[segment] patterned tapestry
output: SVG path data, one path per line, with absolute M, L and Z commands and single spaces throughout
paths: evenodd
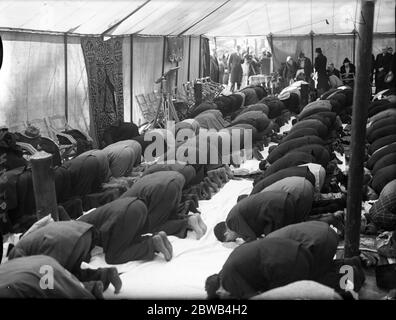
M 94 140 L 94 148 L 102 146 L 102 138 L 104 130 L 115 121 L 120 119 L 124 120 L 123 93 L 122 49 L 122 38 L 118 39 L 117 38 L 104 41 L 100 38 L 96 37 L 85 37 L 81 39 L 81 43 L 85 61 L 88 78 L 90 114 L 90 127 L 91 135 Z

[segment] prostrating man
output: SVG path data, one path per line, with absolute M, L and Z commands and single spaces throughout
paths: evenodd
M 382 229 L 391 231 L 396 228 L 396 179 L 394 179 L 386 184 L 386 185 L 382 190 L 377 201 L 373 205 L 366 216 L 367 220 L 374 223 L 378 229 Z
M 187 215 L 189 209 L 186 204 L 181 202 L 182 192 L 185 182 L 185 178 L 181 173 L 173 171 L 160 171 L 144 176 L 136 181 L 133 186 L 122 195 L 122 198 L 129 197 L 137 197 L 143 200 L 147 206 L 148 210 L 148 232 L 156 232 L 163 231 L 170 235 L 173 235 L 184 238 L 187 234 L 187 230 L 195 230 L 198 240 L 206 233 L 206 227 L 199 214 Z
M 297 241 L 303 245 L 313 256 L 313 267 L 311 280 L 319 281 L 322 277 L 330 271 L 333 265 L 333 259 L 337 250 L 338 240 L 338 235 L 327 223 L 319 221 L 308 221 L 286 226 L 267 235 L 267 238 L 283 238 Z
M 51 298 L 56 299 L 86 299 L 103 298 L 103 284 L 98 281 L 83 284 L 65 269 L 52 257 L 43 255 L 32 256 L 19 258 L 8 261 L 0 266 L 0 298 L 5 299 L 27 298 L 34 299 L 42 298 L 45 299 Z M 51 287 L 46 288 L 41 286 L 43 277 L 47 272 L 49 275 L 49 268 L 51 268 L 53 282 L 51 282 Z
M 277 191 L 281 191 L 290 193 L 294 197 L 295 203 L 298 208 L 301 215 L 301 221 L 306 219 L 312 209 L 312 205 L 314 198 L 314 192 L 315 178 L 307 167 L 293 168 L 294 167 L 286 169 L 290 172 L 291 176 L 283 177 L 279 174 L 279 180 L 274 179 L 273 183 L 265 180 L 270 180 L 272 176 L 276 176 L 277 174 L 270 176 L 266 179 L 262 180 L 259 184 L 257 184 L 252 192 L 254 194 L 258 192 Z M 265 185 L 266 181 L 270 185 Z M 292 171 L 295 171 L 294 175 Z
M 215 227 L 214 232 L 218 240 L 224 242 L 229 242 L 234 241 L 238 238 L 242 238 L 245 242 L 253 241 L 260 237 L 289 224 L 300 222 L 303 218 L 300 213 L 300 209 L 296 205 L 294 198 L 291 194 L 281 191 L 268 191 L 249 196 L 241 200 L 232 208 L 227 217 L 225 222 L 218 223 Z
M 271 152 L 269 154 L 267 158 L 268 163 L 272 163 L 281 158 L 287 153 L 296 149 L 303 146 L 315 144 L 324 146 L 325 145 L 325 141 L 319 137 L 317 136 L 306 136 L 302 137 L 287 141 L 280 144 Z
M 258 294 L 293 282 L 310 278 L 314 261 L 311 253 L 302 244 L 295 240 L 279 238 L 266 238 L 243 244 L 237 248 L 232 252 L 223 266 L 219 274 L 215 274 L 207 278 L 205 286 L 208 295 L 208 299 L 214 299 L 218 298 L 225 299 L 248 299 Z
M 130 175 L 132 171 L 133 167 L 137 166 L 141 163 L 142 149 L 140 143 L 134 140 L 124 140 L 112 144 L 103 149 L 102 152 L 105 153 L 108 159 L 110 169 L 113 177 L 118 178 L 124 176 Z
M 121 288 L 121 282 L 116 268 L 102 268 L 97 270 L 81 269 L 81 263 L 90 261 L 90 252 L 96 244 L 98 235 L 94 227 L 87 223 L 80 221 L 62 221 L 60 222 L 51 222 L 44 226 L 24 235 L 10 252 L 9 257 L 10 260 L 21 257 L 40 255 L 47 255 L 57 260 L 61 266 L 76 276 L 81 281 L 102 281 L 105 291 L 110 283 L 114 285 L 116 294 Z

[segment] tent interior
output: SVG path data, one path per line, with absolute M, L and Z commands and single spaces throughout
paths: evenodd
M 272 53 L 272 71 L 277 70 L 288 55 L 297 57 L 301 51 L 313 61 L 315 48 L 321 47 L 329 62 L 341 67 L 345 56 L 355 62 L 357 55 L 357 43 L 359 39 L 360 1 L 354 0 L 305 1 L 291 0 L 113 0 L 49 0 L 19 1 L 5 0 L 0 2 L 0 34 L 3 45 L 3 60 L 0 72 L 0 127 L 17 128 L 25 126 L 25 122 L 36 123 L 47 117 L 58 116 L 65 117 L 70 126 L 92 136 L 97 146 L 99 139 L 96 135 L 94 113 L 110 107 L 101 104 L 106 100 L 106 91 L 99 90 L 98 83 L 108 83 L 114 88 L 113 105 L 115 118 L 141 126 L 146 121 L 137 98 L 141 95 L 160 92 L 160 84 L 155 82 L 169 69 L 179 67 L 173 80 L 175 95 L 185 96 L 185 83 L 209 76 L 208 60 L 211 49 L 221 43 L 236 44 L 250 39 L 256 51 L 268 46 Z M 187 298 L 204 299 L 206 294 L 204 286 L 206 277 L 220 270 L 234 246 L 217 242 L 212 230 L 217 222 L 224 220 L 240 194 L 251 192 L 251 180 L 241 179 L 230 182 L 211 199 L 199 202 L 203 219 L 208 226 L 208 233 L 197 242 L 190 232 L 186 240 L 170 236 L 174 251 L 174 259 L 167 263 L 161 256 L 147 262 L 135 261 L 116 266 L 121 274 L 124 290 L 116 296 L 111 286 L 105 293 L 105 298 Z M 395 0 L 377 0 L 375 5 L 373 39 L 373 55 L 377 55 L 384 46 L 396 47 L 395 32 Z M 100 251 L 87 266 L 97 269 L 108 266 Z M 241 166 L 250 172 L 258 171 L 259 161 L 253 160 Z M 173 45 L 179 49 L 177 59 L 171 56 Z M 279 132 L 288 131 L 292 124 L 291 119 Z M 261 152 L 264 160 L 268 154 L 268 146 Z M 340 159 L 345 166 L 345 157 Z

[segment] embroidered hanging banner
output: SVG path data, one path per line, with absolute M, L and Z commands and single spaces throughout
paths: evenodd
M 94 140 L 94 147 L 102 147 L 102 138 L 104 130 L 115 121 L 124 119 L 123 92 L 122 50 L 122 39 L 115 38 L 105 41 L 97 37 L 85 37 L 81 39 L 81 43 L 85 61 L 88 78 L 90 114 L 90 127 L 91 135 Z

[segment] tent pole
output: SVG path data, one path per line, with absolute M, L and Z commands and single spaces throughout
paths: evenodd
M 311 29 L 310 35 L 311 45 L 311 62 L 314 63 L 314 33 Z
M 162 61 L 162 71 L 161 75 L 164 74 L 165 64 L 165 58 L 166 42 L 166 36 L 163 36 L 163 46 Z
M 191 52 L 191 34 L 189 37 L 189 41 L 188 56 L 188 61 L 187 76 L 187 80 L 190 81 L 190 66 L 191 58 L 190 60 Z
M 133 122 L 133 97 L 134 99 L 133 90 L 133 60 L 134 42 L 134 36 L 132 33 L 130 36 L 130 122 Z
M 202 76 L 202 37 L 200 34 L 199 39 L 199 78 L 203 77 Z
M 356 53 L 355 55 L 356 47 L 356 29 L 355 29 L 352 31 L 353 35 L 353 64 L 357 63 L 356 62 Z
M 65 93 L 64 91 L 65 97 L 65 106 L 64 104 L 65 110 L 65 117 L 68 122 L 68 54 L 67 49 L 68 44 L 67 33 L 65 33 L 64 36 L 64 60 L 65 76 L 65 80 L 64 78 L 65 84 Z
M 351 142 L 351 156 L 348 177 L 347 212 L 346 216 L 345 237 L 345 257 L 359 256 L 361 213 L 362 192 L 363 180 L 363 161 L 365 154 L 365 145 L 366 129 L 370 91 L 370 79 L 371 65 L 366 61 L 371 61 L 373 32 L 374 0 L 361 0 L 361 22 L 359 25 L 359 38 L 357 42 L 357 59 L 356 78 L 354 87 L 352 121 Z
M 273 39 L 273 35 L 271 32 L 268 37 L 269 38 L 269 42 L 272 58 L 271 60 L 272 64 L 270 67 L 272 72 L 274 72 L 274 56 Z

